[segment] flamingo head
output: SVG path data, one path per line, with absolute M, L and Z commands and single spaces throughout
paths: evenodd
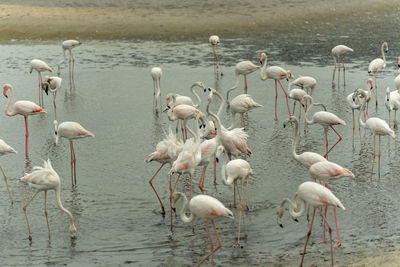
M 266 60 L 267 58 L 267 57 L 266 53 L 262 53 L 260 59 L 260 64 L 263 64 L 265 58 Z
M 218 159 L 222 153 L 224 153 L 225 150 L 223 146 L 221 145 L 220 144 L 217 148 L 216 153 L 216 158 Z
M 400 56 L 398 59 L 398 66 L 400 69 Z
M 385 53 L 389 52 L 388 51 L 388 46 L 387 42 L 384 42 L 383 45 Z
M 47 96 L 48 94 L 49 89 L 50 85 L 49 82 L 45 81 L 47 82 L 43 82 L 42 85 L 42 90 L 44 90 Z
M 3 95 L 8 98 L 7 93 L 7 91 L 11 88 L 13 87 L 9 84 L 5 84 L 3 87 Z
M 297 121 L 297 118 L 295 116 L 290 116 L 283 124 L 283 126 L 285 129 L 287 125 L 293 123 Z
M 76 228 L 73 222 L 72 224 L 71 222 L 70 226 L 71 238 L 75 238 L 76 236 L 77 229 Z
M 373 88 L 373 79 L 371 78 L 370 77 L 367 81 L 367 83 L 370 87 L 371 91 Z
M 288 71 L 287 69 L 286 80 L 289 81 L 289 79 L 293 79 L 294 77 L 294 76 L 289 69 Z
M 216 45 L 220 43 L 220 40 L 218 36 L 216 35 L 212 35 L 211 37 L 210 35 L 209 41 L 211 45 Z

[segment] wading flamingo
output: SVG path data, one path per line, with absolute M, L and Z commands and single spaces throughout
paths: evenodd
M 195 91 L 194 89 L 195 87 L 199 87 L 206 91 L 206 88 L 203 82 L 198 81 L 198 82 L 193 83 L 190 88 L 190 90 L 197 100 L 197 101 L 196 105 L 193 100 L 188 96 L 178 95 L 180 94 L 169 93 L 166 97 L 167 108 L 171 108 L 170 107 L 179 105 L 184 104 L 192 106 L 196 108 L 200 108 L 201 100 L 199 96 Z
M 245 217 L 243 214 L 243 186 L 245 178 L 246 180 L 246 204 L 247 210 L 249 210 L 248 195 L 248 188 L 249 178 L 252 173 L 252 169 L 249 163 L 242 159 L 235 159 L 228 162 L 228 159 L 224 150 L 224 146 L 219 146 L 217 152 L 217 157 L 219 158 L 221 153 L 224 153 L 224 160 L 223 164 L 221 168 L 221 175 L 222 181 L 225 185 L 229 185 L 234 184 L 234 208 L 236 208 L 236 195 L 235 191 L 237 190 L 239 194 L 240 206 L 239 208 L 240 212 L 238 230 L 238 237 L 237 241 L 236 246 L 240 246 L 240 237 L 241 223 L 242 217 L 244 226 L 245 236 L 247 236 L 245 222 Z M 237 183 L 237 179 L 241 181 L 240 190 Z
M 289 91 L 288 98 L 295 100 L 294 101 L 293 109 L 292 111 L 292 115 L 294 115 L 296 104 L 298 101 L 299 103 L 299 121 L 301 118 L 301 110 L 303 106 L 306 111 L 306 102 L 303 97 L 308 94 L 307 93 L 307 92 L 301 89 L 296 89 L 298 88 L 292 89 L 290 89 L 290 84 L 289 86 L 288 93 Z
M 161 91 L 160 82 L 162 74 L 162 69 L 158 67 L 153 67 L 151 70 L 151 74 L 153 81 L 153 108 L 156 113 L 160 112 L 159 111 L 158 106 L 158 102 L 159 100 L 160 111 L 162 110 L 162 106 Z
M 218 46 L 220 42 L 220 38 L 216 35 L 213 35 L 209 37 L 209 43 L 211 44 L 213 52 L 214 60 L 214 68 L 215 76 L 218 80 L 219 74 L 220 72 L 221 74 L 219 75 L 223 76 L 223 73 L 220 64 L 220 57 L 219 53 Z
M 72 53 L 72 49 L 75 47 L 80 46 L 82 43 L 80 41 L 74 40 L 67 40 L 62 43 L 63 55 L 63 59 L 58 65 L 58 76 L 60 76 L 60 68 L 61 64 L 65 63 L 66 59 L 66 57 L 65 53 L 67 49 L 69 52 L 69 72 L 70 88 L 75 88 L 74 79 L 74 69 L 75 61 L 74 57 Z
M 234 128 L 235 126 L 235 121 L 236 113 L 239 113 L 241 117 L 241 127 L 245 128 L 245 125 L 244 114 L 252 109 L 257 107 L 261 107 L 262 105 L 254 101 L 254 100 L 250 95 L 246 94 L 241 94 L 232 99 L 232 100 L 229 106 L 229 110 L 231 113 L 232 119 L 232 123 L 230 127 L 228 128 L 229 130 Z
M 37 59 L 32 59 L 31 62 L 30 72 L 31 74 L 34 68 L 37 71 L 39 80 L 39 104 L 42 108 L 43 106 L 43 99 L 42 82 L 41 72 L 48 71 L 52 72 L 52 70 L 48 65 L 47 63 L 41 60 Z
M 17 153 L 12 147 L 7 144 L 1 139 L 0 140 L 0 155 L 4 155 L 10 153 Z M 0 168 L 4 178 L 6 186 L 9 196 L 11 204 L 13 204 L 13 201 L 12 194 L 8 185 L 8 183 L 6 175 L 4 170 L 2 166 L 0 164 Z
M 79 123 L 75 122 L 64 122 L 57 126 L 57 121 L 54 121 L 56 130 L 57 128 L 56 134 L 56 138 L 55 142 L 57 146 L 59 138 L 63 137 L 69 140 L 70 144 L 71 160 L 71 172 L 72 186 L 76 185 L 76 158 L 74 150 L 73 141 L 73 140 L 88 137 L 95 137 L 95 135 L 81 126 Z
M 289 211 L 291 215 L 292 219 L 297 220 L 300 216 L 304 215 L 306 208 L 305 209 L 306 204 L 311 204 L 314 208 L 312 219 L 309 230 L 307 234 L 306 241 L 303 252 L 301 261 L 300 266 L 303 266 L 304 257 L 306 253 L 307 245 L 311 234 L 316 210 L 318 210 L 326 223 L 328 227 L 330 238 L 330 243 L 331 265 L 332 267 L 334 262 L 333 258 L 332 235 L 332 230 L 320 208 L 328 206 L 340 207 L 341 209 L 345 210 L 345 208 L 339 199 L 327 188 L 317 183 L 308 181 L 310 182 L 305 182 L 300 185 L 292 200 L 288 199 L 284 199 L 281 204 L 277 212 L 278 216 L 278 223 L 282 228 L 283 226 L 280 220 L 283 216 L 284 210 L 284 206 L 286 202 L 289 203 Z M 297 212 L 297 207 L 296 200 L 298 196 L 301 204 L 300 211 Z
M 389 88 L 388 86 L 386 90 L 385 105 L 388 111 L 388 123 L 390 127 L 390 114 L 393 109 L 394 111 L 393 128 L 396 129 L 397 129 L 397 112 L 400 107 L 400 95 L 398 90 L 397 89 L 391 92 Z
M 346 85 L 345 76 L 345 67 L 343 59 L 345 53 L 354 51 L 353 49 L 344 45 L 338 45 L 333 48 L 332 47 L 331 53 L 334 60 L 334 66 L 332 82 L 332 85 L 334 88 L 335 84 L 335 75 L 337 66 L 338 64 L 338 84 L 339 86 L 340 70 L 340 60 L 341 58 L 343 69 L 343 74 L 344 86 Z
M 182 197 L 184 201 L 184 203 L 180 213 L 181 218 L 183 222 L 188 223 L 193 222 L 196 217 L 201 217 L 204 221 L 210 242 L 211 249 L 210 253 L 205 256 L 196 266 L 200 266 L 203 262 L 211 256 L 211 262 L 213 262 L 213 256 L 216 251 L 221 248 L 222 244 L 218 233 L 216 227 L 214 220 L 219 217 L 225 217 L 229 218 L 234 219 L 233 213 L 228 209 L 218 200 L 213 197 L 206 195 L 199 195 L 195 196 L 188 202 L 186 195 L 180 192 L 174 192 L 172 199 L 172 205 L 174 209 L 177 201 Z M 218 241 L 218 245 L 214 250 L 214 247 L 208 225 L 208 220 L 211 220 Z M 186 214 L 188 206 L 191 213 L 189 217 Z
M 244 94 L 247 94 L 247 87 L 248 89 L 247 82 L 247 75 L 260 69 L 260 67 L 254 64 L 250 61 L 244 61 L 237 63 L 235 67 L 235 71 L 236 81 L 235 85 L 231 88 L 229 89 L 235 89 L 239 84 L 239 76 L 242 75 L 244 76 L 244 81 L 245 85 L 244 90 Z
M 260 63 L 263 64 L 263 65 L 260 72 L 260 76 L 261 80 L 273 79 L 275 82 L 276 95 L 275 98 L 275 120 L 277 120 L 277 101 L 278 95 L 277 84 L 279 83 L 285 95 L 289 116 L 291 116 L 291 114 L 288 101 L 288 96 L 280 80 L 285 79 L 288 81 L 293 78 L 293 76 L 290 71 L 291 70 L 284 70 L 283 68 L 276 66 L 272 66 L 267 68 L 267 55 L 264 53 L 261 54 Z
M 41 113 L 47 113 L 43 108 L 30 101 L 23 100 L 15 102 L 10 113 L 9 108 L 9 107 L 12 101 L 13 95 L 13 87 L 9 84 L 5 84 L 3 87 L 3 95 L 8 98 L 7 91 L 10 90 L 10 96 L 6 105 L 5 109 L 5 113 L 7 116 L 11 116 L 20 115 L 24 116 L 26 133 L 25 134 L 26 138 L 25 149 L 25 155 L 27 159 L 28 157 L 28 139 L 29 135 L 28 128 L 28 116 L 33 115 L 35 115 Z
M 53 100 L 54 112 L 55 120 L 57 120 L 56 111 L 56 96 L 57 92 L 61 87 L 62 82 L 62 78 L 55 76 L 51 77 L 45 76 L 45 79 L 42 85 L 42 88 L 48 96 L 48 94 L 49 90 L 53 95 Z
M 28 183 L 32 187 L 37 190 L 23 208 L 25 215 L 28 229 L 29 237 L 29 241 L 32 242 L 32 236 L 26 210 L 28 206 L 37 195 L 39 192 L 44 191 L 44 197 L 45 201 L 44 206 L 45 213 L 48 229 L 49 239 L 51 238 L 49 222 L 47 210 L 47 190 L 55 190 L 57 204 L 61 211 L 67 214 L 70 220 L 70 227 L 71 237 L 75 237 L 77 230 L 74 223 L 74 218 L 71 212 L 66 209 L 62 204 L 61 199 L 61 183 L 60 179 L 58 175 L 53 168 L 49 159 L 46 161 L 44 161 L 44 167 L 37 166 L 33 168 L 33 172 L 27 174 L 19 180 Z
M 375 158 L 376 157 L 376 153 L 375 148 L 376 150 L 375 139 L 375 138 L 377 134 L 379 138 L 378 171 L 378 175 L 380 180 L 380 158 L 381 136 L 389 135 L 393 138 L 397 137 L 396 136 L 394 132 L 385 121 L 381 119 L 376 117 L 368 118 L 365 122 L 363 121 L 361 116 L 361 112 L 359 114 L 359 122 L 363 128 L 368 129 L 372 132 L 373 136 L 374 144 L 374 152 L 372 166 L 371 176 L 370 180 L 372 181 L 372 177 Z M 353 97 L 359 97 L 359 95 L 366 97 L 366 95 L 364 91 L 358 88 L 355 92 L 355 96 Z M 365 102 L 362 102 L 361 111 L 365 110 Z
M 376 76 L 378 71 L 385 68 L 386 66 L 386 60 L 385 53 L 389 52 L 388 51 L 388 46 L 387 42 L 383 42 L 381 46 L 381 48 L 382 58 L 377 58 L 371 61 L 368 68 L 368 73 L 373 73 L 373 77 L 375 85 L 375 93 L 376 103 L 376 107 L 378 106 L 377 89 Z
M 328 159 L 328 153 L 343 139 L 340 135 L 335 129 L 332 125 L 346 125 L 345 121 L 341 119 L 334 114 L 326 111 L 319 111 L 314 114 L 311 121 L 309 120 L 308 119 L 308 115 L 310 111 L 314 105 L 322 105 L 320 104 L 314 104 L 313 98 L 311 96 L 307 95 L 303 98 L 311 100 L 311 104 L 307 110 L 305 117 L 306 122 L 309 126 L 310 125 L 317 123 L 323 126 L 325 135 L 326 145 L 326 154 L 323 156 Z M 329 127 L 336 133 L 339 138 L 339 139 L 328 151 L 328 144 L 327 131 Z

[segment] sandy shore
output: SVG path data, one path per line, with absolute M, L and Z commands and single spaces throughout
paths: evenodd
M 0 5 L 0 40 L 21 39 L 66 39 L 70 38 L 85 39 L 128 39 L 132 38 L 155 39 L 184 39 L 215 34 L 225 37 L 252 36 L 263 34 L 270 34 L 287 33 L 305 30 L 334 31 L 346 24 L 362 20 L 368 21 L 372 17 L 379 18 L 378 14 L 396 13 L 398 6 L 398 0 L 372 1 L 373 0 L 341 2 L 328 0 L 301 1 L 290 0 L 286 1 L 270 0 L 263 1 L 253 0 L 229 0 L 215 1 L 209 0 L 179 1 L 146 1 L 142 2 L 117 0 L 109 2 L 105 0 L 95 1 L 84 0 L 79 2 L 79 7 L 73 7 L 68 1 L 22 0 L 18 0 Z

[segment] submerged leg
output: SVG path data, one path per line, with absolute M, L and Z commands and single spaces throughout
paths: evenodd
M 26 116 L 24 116 L 25 124 L 26 132 L 25 137 L 26 135 L 25 151 L 25 155 L 27 159 L 29 157 L 28 148 L 28 139 L 29 135 L 28 126 L 28 117 Z
M 339 143 L 342 139 L 341 135 L 335 130 L 333 126 L 330 126 L 331 129 L 336 133 L 339 138 L 337 142 L 332 146 L 326 154 L 326 159 L 327 157 L 329 152 Z
M 30 242 L 32 241 L 32 237 L 30 228 L 29 221 L 27 216 L 27 212 L 26 211 L 27 207 L 37 195 L 39 192 L 40 191 L 36 191 L 29 201 L 26 204 L 23 208 L 27 224 L 29 237 L 28 238 Z
M 211 235 L 209 229 L 207 220 L 204 220 L 204 221 L 208 235 L 210 242 L 210 253 L 205 256 L 196 266 L 200 266 L 203 262 L 211 256 L 211 261 L 213 261 L 214 246 L 213 243 Z
M 49 240 L 51 237 L 49 222 L 47 208 L 47 191 L 44 191 L 44 213 L 45 215 L 48 228 Z
M 149 181 L 149 183 L 156 195 L 160 203 L 162 211 L 162 215 L 164 216 L 165 215 L 165 211 L 164 206 L 161 199 L 158 194 L 155 188 L 152 183 L 153 179 L 154 179 L 165 164 L 166 163 L 162 163 L 161 165 L 155 173 L 151 178 Z
M 6 175 L 4 170 L 2 166 L 0 164 L 0 168 L 3 174 L 4 179 L 6 186 L 9 196 L 11 204 L 13 204 L 13 201 L 12 194 L 8 185 L 8 183 Z
M 316 210 L 315 206 L 314 209 L 311 222 L 309 230 L 307 234 L 306 241 L 304 248 L 302 257 L 301 261 L 300 266 L 303 266 L 304 257 L 306 253 L 306 248 L 309 240 L 310 234 L 311 236 L 312 228 L 313 224 L 316 211 Z

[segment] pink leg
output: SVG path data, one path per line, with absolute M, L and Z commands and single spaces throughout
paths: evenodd
M 47 191 L 44 191 L 44 213 L 45 215 L 48 228 L 49 240 L 51 237 L 49 222 L 48 218 L 47 205 Z
M 340 56 L 338 56 L 338 88 L 340 88 Z
M 72 185 L 76 185 L 76 159 L 73 144 L 72 140 L 70 140 L 70 144 L 71 158 L 71 173 Z
M 156 172 L 151 178 L 149 181 L 149 183 L 156 195 L 160 203 L 162 211 L 162 215 L 164 216 L 165 215 L 165 211 L 164 206 L 161 199 L 158 194 L 155 188 L 152 183 L 153 179 L 154 179 L 165 164 L 166 163 L 162 163 L 161 165 Z
M 316 210 L 316 208 L 314 208 L 313 214 L 309 230 L 307 234 L 306 241 L 304 248 L 302 257 L 301 261 L 300 266 L 303 266 L 304 257 L 306 253 L 306 248 L 309 240 L 310 234 L 311 236 L 312 228 L 313 224 Z
M 37 195 L 39 192 L 40 191 L 36 191 L 29 201 L 26 204 L 23 208 L 23 209 L 25 216 L 27 224 L 29 237 L 28 238 L 31 243 L 32 241 L 32 237 L 29 223 L 26 210 L 27 208 L 27 207 Z
M 355 122 L 354 113 L 354 109 L 352 109 L 352 113 L 353 123 L 353 129 L 352 142 L 352 146 L 354 149 L 354 142 L 355 128 Z
M 328 129 L 324 128 L 325 140 L 326 138 L 325 142 L 326 140 L 326 154 L 324 156 L 327 160 L 328 158 L 328 141 L 327 134 L 327 130 Z
M 324 221 L 323 228 L 323 238 L 322 242 L 325 243 L 326 241 L 326 229 L 325 231 L 326 227 L 326 223 Z M 327 211 L 328 207 L 326 205 L 324 208 L 324 215 L 325 219 L 327 215 Z M 324 185 L 327 186 L 327 185 L 328 184 Z
M 208 166 L 204 166 L 203 169 L 200 180 L 198 186 L 202 193 L 203 194 L 205 194 L 204 187 L 204 182 L 205 174 L 207 167 Z
M 336 247 L 340 247 L 341 245 L 341 240 L 340 238 L 338 225 L 336 212 L 336 208 L 334 205 L 333 207 L 334 216 L 335 220 L 335 224 L 337 233 L 338 241 L 334 246 Z
M 378 176 L 380 180 L 380 166 L 381 150 L 381 135 L 379 135 L 378 138 L 379 141 L 378 142 L 379 146 L 378 144 Z
M 247 94 L 247 87 L 248 89 L 247 84 L 247 75 L 244 75 L 244 81 L 245 85 L 244 90 L 244 94 Z
M 332 127 L 334 126 L 330 126 L 331 129 L 336 133 L 339 138 L 339 139 L 329 150 L 326 154 L 326 159 L 328 154 L 342 139 L 342 138 L 338 132 Z
M 70 52 L 69 59 L 69 77 L 70 85 L 70 89 L 71 91 L 73 87 L 72 80 L 72 72 L 71 57 L 71 51 L 68 52 Z
M 173 188 L 170 188 L 170 205 L 171 203 L 173 193 L 174 192 L 181 175 L 182 174 L 179 174 Z M 173 228 L 173 218 L 172 213 L 173 209 L 171 207 L 171 218 L 170 229 L 172 232 Z M 171 179 L 172 181 L 172 174 L 170 177 L 170 181 Z M 171 185 L 171 181 L 170 182 L 170 187 Z M 175 213 L 175 210 L 174 211 Z
M 344 62 L 342 57 L 343 72 L 344 86 L 344 88 L 346 84 L 345 73 L 345 67 Z
M 291 114 L 288 101 L 288 96 L 284 88 L 279 80 L 278 81 L 285 95 L 286 100 L 287 104 L 287 105 L 289 116 L 291 116 Z
M 331 260 L 331 266 L 334 266 L 333 257 L 333 253 L 332 238 L 332 230 L 329 224 L 326 220 L 326 217 L 323 216 L 321 210 L 319 210 L 320 213 L 324 220 L 324 224 L 325 222 L 326 224 L 327 225 L 330 237 L 330 244 Z
M 294 101 L 294 103 L 292 112 L 294 115 L 295 108 L 297 101 Z
M 277 120 L 277 101 L 278 97 L 277 86 L 277 80 L 275 80 L 275 87 L 276 91 L 275 102 L 275 120 Z
M 248 195 L 248 190 L 249 180 L 250 174 L 248 174 L 247 177 L 246 181 L 247 180 L 246 184 L 247 182 L 246 189 L 246 202 L 247 210 L 249 210 L 249 206 Z
M 234 201 L 233 208 L 236 208 L 236 189 L 237 185 L 235 180 L 234 183 Z
M 214 153 L 214 168 L 213 172 L 214 176 L 214 184 L 217 184 L 216 179 L 216 156 Z
M 243 214 L 243 201 L 242 197 L 243 193 L 243 181 L 241 178 L 241 188 L 240 190 L 238 189 L 239 198 L 240 202 L 239 213 L 238 228 L 238 233 L 237 242 L 235 246 L 236 247 L 240 247 L 240 238 L 241 222 Z M 244 221 L 244 216 L 243 219 Z
M 203 262 L 211 256 L 211 261 L 213 261 L 214 246 L 213 243 L 211 235 L 209 229 L 207 220 L 204 221 L 208 235 L 210 242 L 210 253 L 205 256 L 196 266 L 200 266 Z
M 25 124 L 26 132 L 25 137 L 26 135 L 25 151 L 25 155 L 27 159 L 29 157 L 28 148 L 28 139 L 29 135 L 28 126 L 28 117 L 26 116 L 24 116 Z
M 376 155 L 376 151 L 375 146 L 376 148 L 375 141 L 375 134 L 373 137 L 373 147 L 374 145 L 373 154 L 373 160 L 372 165 L 371 176 L 370 180 L 372 183 L 372 178 L 373 174 L 374 164 Z

